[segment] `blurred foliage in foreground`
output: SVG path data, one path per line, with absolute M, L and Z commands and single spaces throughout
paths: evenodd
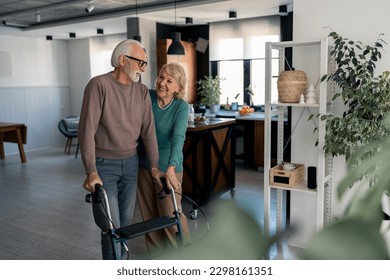
M 210 220 L 210 229 L 204 238 L 193 242 L 191 245 L 164 255 L 162 259 L 204 260 L 252 260 L 263 259 L 264 255 L 268 250 L 269 243 L 266 239 L 261 228 L 251 215 L 238 206 L 234 200 L 221 202 L 217 207 L 217 212 Z
M 388 172 L 390 171 L 390 134 L 380 139 L 374 141 L 363 146 L 356 151 L 348 161 L 348 172 L 346 176 L 340 184 L 337 190 L 340 199 L 350 187 L 359 188 L 357 193 L 351 200 L 344 216 L 337 222 L 326 227 L 313 238 L 303 257 L 305 259 L 365 259 L 370 260 L 389 259 L 389 251 L 386 243 L 380 231 L 384 216 L 382 211 L 381 202 L 383 194 L 390 200 L 390 177 Z M 388 130 L 390 127 L 390 114 L 385 119 L 385 125 Z M 389 236 L 390 229 L 387 227 L 384 231 Z M 363 182 L 355 183 L 361 180 Z
M 344 216 L 334 223 L 326 226 L 314 236 L 305 250 L 302 259 L 317 260 L 383 260 L 390 259 L 387 245 L 380 231 L 383 219 L 381 204 L 382 194 L 390 194 L 390 177 L 388 173 L 390 169 L 390 135 L 370 143 L 358 149 L 352 156 L 348 162 L 349 171 L 337 190 L 340 199 L 351 186 L 362 189 L 351 200 Z M 189 246 L 164 255 L 162 259 L 208 260 L 223 260 L 266 259 L 272 245 L 286 234 L 275 237 L 267 238 L 258 224 L 247 212 L 242 209 L 233 201 L 222 202 L 216 214 L 211 221 L 211 228 L 208 234 L 202 239 L 194 242 Z M 385 119 L 386 127 L 390 128 L 390 116 Z M 362 178 L 368 184 L 357 184 Z M 369 188 L 362 187 L 369 184 Z M 386 232 L 389 234 L 389 227 Z

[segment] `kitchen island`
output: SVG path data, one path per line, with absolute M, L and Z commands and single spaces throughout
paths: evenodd
M 222 192 L 230 190 L 233 193 L 235 186 L 235 140 L 234 135 L 235 119 L 211 118 L 206 122 L 198 122 L 190 123 L 187 130 L 185 143 L 183 149 L 184 162 L 183 183 L 183 193 L 191 197 L 197 205 L 202 205 L 215 195 Z M 193 209 L 197 209 L 196 204 Z

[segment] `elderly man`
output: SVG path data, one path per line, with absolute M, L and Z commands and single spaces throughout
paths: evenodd
M 138 82 L 147 65 L 145 49 L 137 40 L 125 40 L 117 45 L 112 54 L 111 63 L 115 70 L 95 77 L 90 80 L 85 89 L 80 118 L 78 134 L 83 165 L 87 176 L 83 186 L 87 191 L 95 192 L 95 184 L 103 185 L 107 193 L 113 222 L 116 227 L 121 227 L 131 223 L 136 199 L 137 179 L 138 171 L 137 140 L 141 136 L 151 163 L 151 172 L 154 179 L 158 181 L 161 173 L 158 167 L 158 149 L 150 97 L 146 86 Z M 114 259 L 110 237 L 103 231 L 101 240 L 103 259 Z

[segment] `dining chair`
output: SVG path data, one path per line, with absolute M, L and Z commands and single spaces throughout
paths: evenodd
M 78 127 L 79 117 L 77 116 L 69 116 L 60 120 L 58 124 L 58 128 L 59 130 L 67 139 L 65 147 L 65 153 L 66 151 L 69 155 L 70 153 L 70 149 L 72 145 L 73 138 L 77 138 L 78 136 Z M 77 156 L 79 148 L 79 142 L 77 145 L 76 151 L 75 158 L 77 158 Z

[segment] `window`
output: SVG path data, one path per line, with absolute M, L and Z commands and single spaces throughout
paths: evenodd
M 261 105 L 265 103 L 265 59 L 255 59 L 251 61 L 251 74 L 250 81 L 251 81 L 250 85 L 252 90 L 254 94 L 252 98 L 253 98 L 253 105 Z M 272 85 L 271 102 L 278 101 L 278 95 L 277 88 L 273 85 L 277 85 L 278 73 L 278 67 L 279 59 L 273 59 L 272 64 L 273 62 L 272 69 L 273 73 L 272 74 Z
M 280 41 L 280 18 L 276 16 L 267 17 L 234 21 L 214 23 L 210 24 L 210 59 L 212 64 L 216 64 L 217 72 L 211 74 L 220 76 L 223 80 L 221 82 L 221 104 L 226 103 L 227 99 L 231 102 L 238 101 L 240 106 L 244 104 L 253 105 L 260 105 L 264 104 L 265 89 L 265 42 L 271 41 L 276 42 Z M 272 99 L 277 99 L 277 89 L 272 88 Z M 249 95 L 247 90 L 249 86 L 252 89 L 253 95 Z M 272 74 L 277 80 L 277 72 Z M 275 58 L 275 63 L 279 63 Z M 278 69 L 276 66 L 272 69 Z M 238 93 L 239 97 L 235 99 Z
M 221 96 L 220 100 L 223 105 L 228 99 L 229 103 L 241 100 L 243 100 L 243 88 L 244 82 L 243 77 L 244 79 L 243 72 L 243 61 L 219 61 L 219 75 L 222 79 L 221 84 Z M 237 94 L 239 94 L 238 98 L 236 99 Z

